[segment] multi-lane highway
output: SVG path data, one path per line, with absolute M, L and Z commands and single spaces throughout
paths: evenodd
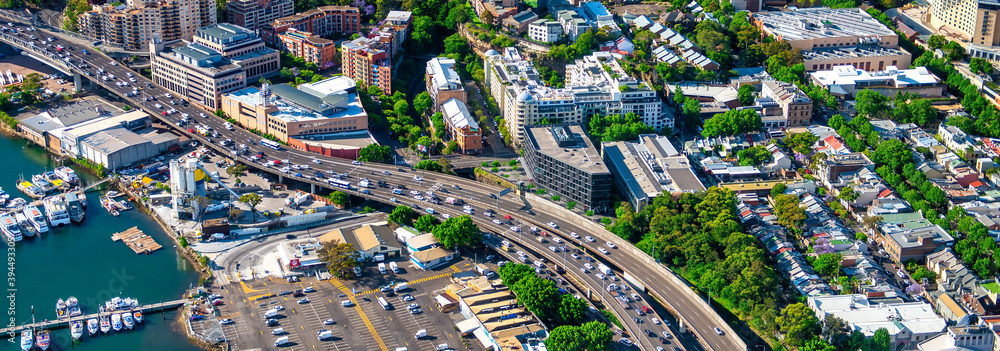
M 706 350 L 745 350 L 745 343 L 701 298 L 663 266 L 653 263 L 646 255 L 602 228 L 566 210 L 549 205 L 536 198 L 507 195 L 498 201 L 489 197 L 490 193 L 498 193 L 501 189 L 469 179 L 432 172 L 415 171 L 390 165 L 368 163 L 360 164 L 347 160 L 326 157 L 299 150 L 284 148 L 276 150 L 260 145 L 260 137 L 237 127 L 230 131 L 225 128 L 225 121 L 192 104 L 184 104 L 178 97 L 121 64 L 116 64 L 108 57 L 94 50 L 84 55 L 82 46 L 68 51 L 71 69 L 81 73 L 91 72 L 90 79 L 130 102 L 132 106 L 141 108 L 155 115 L 161 120 L 225 155 L 232 155 L 232 150 L 217 143 L 230 138 L 234 145 L 245 144 L 249 152 L 234 157 L 252 167 L 318 186 L 330 187 L 324 178 L 336 174 L 350 174 L 343 180 L 352 182 L 355 186 L 350 192 L 355 195 L 385 202 L 395 198 L 397 202 L 452 215 L 462 215 L 462 207 L 445 204 L 434 205 L 409 195 L 410 190 L 419 190 L 425 197 L 428 190 L 435 191 L 440 198 L 454 197 L 466 200 L 475 210 L 472 216 L 483 229 L 501 234 L 511 241 L 516 241 L 536 252 L 548 252 L 552 243 L 539 243 L 532 234 L 512 231 L 509 224 L 495 225 L 492 220 L 509 216 L 523 227 L 537 226 L 568 241 L 566 247 L 580 246 L 614 268 L 627 272 L 640 279 L 653 295 L 677 314 L 683 325 L 696 335 Z M 35 31 L 37 39 L 33 41 L 24 35 L 26 26 L 14 24 L 21 33 L 16 35 L 9 31 L 0 33 L 0 40 L 32 52 L 41 57 L 65 64 L 65 58 L 55 56 L 54 45 L 68 45 L 58 34 L 41 30 Z M 568 272 L 576 275 L 596 293 L 601 293 L 604 284 L 593 276 L 579 271 L 585 262 L 575 259 Z M 607 306 L 615 307 L 635 340 L 646 327 L 630 319 L 636 315 L 634 311 L 626 311 L 613 301 Z M 282 160 L 282 165 L 308 165 L 310 169 L 290 170 L 289 174 L 263 164 L 266 160 Z M 219 134 L 216 139 L 187 131 L 198 125 L 206 125 Z M 355 187 L 360 177 L 367 177 L 375 187 L 363 192 Z M 648 337 L 642 344 L 644 349 L 660 345 L 658 340 Z M 597 254 L 599 247 L 607 248 L 606 242 L 613 242 L 617 248 L 608 250 L 609 254 Z M 483 213 L 488 207 L 498 210 L 496 217 L 486 218 Z M 392 194 L 392 188 L 401 184 L 407 187 L 402 194 Z M 51 47 L 38 41 L 48 37 L 56 38 Z M 376 187 L 379 180 L 388 182 L 389 188 Z M 251 160 L 259 151 L 264 154 L 263 160 Z M 191 122 L 179 124 L 185 113 Z M 546 228 L 548 222 L 554 222 L 559 228 Z M 584 235 L 594 237 L 594 242 L 583 240 Z M 580 240 L 569 237 L 572 232 L 578 233 Z M 162 113 L 172 109 L 177 112 L 167 115 Z M 724 335 L 717 335 L 715 328 L 720 328 Z M 147 100 L 152 95 L 156 100 Z

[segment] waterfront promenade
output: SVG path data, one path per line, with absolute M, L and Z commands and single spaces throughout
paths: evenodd
M 80 321 L 85 323 L 87 319 L 97 318 L 101 315 L 111 315 L 110 311 L 103 313 L 96 313 L 56 320 L 40 322 L 9 328 L 0 329 L 0 338 L 5 338 L 11 335 L 15 335 L 20 334 L 20 331 L 26 328 L 37 329 L 57 329 L 65 327 L 72 321 Z M 172 301 L 143 305 L 128 311 L 142 311 L 144 315 L 178 308 L 189 302 L 193 302 L 193 299 L 181 299 Z M 115 313 L 125 312 L 119 311 Z

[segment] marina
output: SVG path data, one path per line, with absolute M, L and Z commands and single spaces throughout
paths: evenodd
M 160 249 L 163 247 L 151 237 L 144 233 L 136 227 L 133 227 L 123 232 L 115 233 L 112 237 L 112 241 L 122 241 L 137 254 L 145 253 L 147 254 Z
M 37 322 L 27 325 L 0 329 L 1 337 L 5 337 L 11 333 L 20 335 L 21 331 L 42 330 L 49 330 L 63 328 L 70 326 L 75 322 L 81 323 L 81 327 L 88 319 L 99 318 L 110 314 L 106 312 L 102 312 L 56 320 Z M 193 300 L 186 299 L 175 300 L 139 306 L 133 310 L 140 311 L 144 314 L 156 313 L 176 309 Z M 110 313 L 112 320 L 117 319 L 118 323 L 117 331 L 121 329 L 122 315 L 118 313 Z

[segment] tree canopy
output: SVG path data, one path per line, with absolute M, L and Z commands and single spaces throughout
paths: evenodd
M 354 277 L 354 268 L 360 267 L 359 254 L 352 244 L 341 242 L 335 239 L 323 243 L 322 247 L 319 251 L 319 260 L 325 263 L 329 272 L 339 278 L 350 278 Z
M 763 124 L 760 116 L 752 109 L 742 109 L 738 110 L 731 110 L 722 114 L 718 114 L 705 121 L 702 132 L 702 136 L 708 138 L 722 136 L 728 136 L 763 131 Z
M 452 217 L 446 220 L 442 223 L 434 228 L 432 233 L 439 241 L 443 247 L 450 248 L 460 247 L 469 248 L 479 246 L 482 242 L 482 234 L 478 226 L 474 223 L 469 215 L 464 215 L 459 217 Z
M 588 125 L 588 132 L 596 143 L 602 142 L 621 141 L 632 141 L 637 139 L 639 134 L 653 133 L 654 129 L 643 122 L 642 118 L 632 112 L 628 112 L 623 116 L 619 114 L 603 116 L 596 114 L 590 118 Z
M 388 163 L 392 161 L 391 150 L 390 146 L 375 144 L 370 144 L 363 147 L 359 150 L 358 161 L 367 162 L 371 162 Z

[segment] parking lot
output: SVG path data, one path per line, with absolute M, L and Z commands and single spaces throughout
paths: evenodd
M 423 271 L 413 267 L 408 261 L 399 261 L 399 273 L 382 275 L 373 264 L 363 270 L 361 280 L 343 282 L 338 280 L 318 281 L 311 276 L 293 284 L 277 278 L 233 283 L 225 286 L 219 320 L 231 319 L 231 323 L 221 325 L 226 338 L 234 349 L 329 350 L 394 350 L 403 346 L 409 350 L 436 350 L 437 346 L 445 343 L 457 350 L 467 350 L 454 330 L 454 323 L 463 319 L 457 311 L 442 313 L 433 302 L 433 297 L 443 292 L 452 274 L 458 272 L 467 262 L 461 261 L 452 266 L 434 271 Z M 394 294 L 381 292 L 379 287 L 407 281 L 409 289 Z M 274 308 L 281 309 L 273 315 L 274 325 L 268 326 L 264 316 Z M 332 337 L 322 340 L 317 339 L 320 330 L 328 330 Z M 413 315 L 406 306 L 417 303 L 421 312 Z M 286 336 L 288 343 L 283 346 L 275 346 L 275 341 Z M 381 296 L 391 307 L 385 309 L 377 302 Z M 414 336 L 422 328 L 428 336 L 418 339 Z M 280 328 L 283 333 L 272 335 L 273 330 Z M 306 292 L 308 287 L 312 287 L 314 291 Z

